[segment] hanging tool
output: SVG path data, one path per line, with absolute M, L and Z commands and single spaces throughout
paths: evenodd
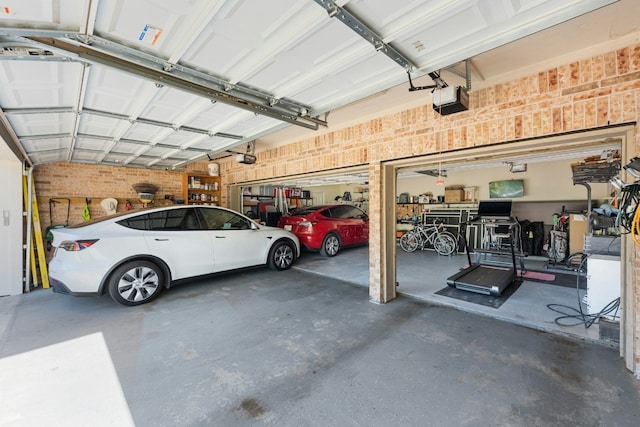
M 85 221 L 89 221 L 91 218 L 90 210 L 89 209 L 89 204 L 91 201 L 91 199 L 87 198 L 85 198 L 85 201 L 82 212 L 82 216 Z
M 46 228 L 45 232 L 46 246 L 47 251 L 50 251 L 52 247 L 53 235 L 51 230 L 60 228 L 69 227 L 70 209 L 71 200 L 68 198 L 49 198 L 49 213 L 50 225 Z M 66 218 L 64 223 L 58 223 L 54 224 L 54 219 L 53 214 L 55 209 L 54 208 L 56 204 L 64 203 L 66 201 Z

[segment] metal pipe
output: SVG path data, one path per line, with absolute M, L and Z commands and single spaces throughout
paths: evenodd
M 23 161 L 23 176 L 27 175 L 27 194 L 26 198 L 27 204 L 27 216 L 26 239 L 26 252 L 24 269 L 25 273 L 23 287 L 23 292 L 30 292 L 31 269 L 30 262 L 31 264 L 32 223 L 32 186 L 33 178 L 32 180 L 33 166 L 29 167 L 28 172 L 25 172 L 25 161 Z
M 592 223 L 591 219 L 592 207 L 592 200 L 591 187 L 589 183 L 581 183 L 583 182 L 579 183 L 579 184 L 584 186 L 587 190 L 587 216 L 586 214 L 587 220 L 587 233 L 590 234 L 592 233 Z

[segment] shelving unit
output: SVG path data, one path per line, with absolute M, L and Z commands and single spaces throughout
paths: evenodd
M 246 215 L 252 218 L 259 219 L 261 211 L 260 206 L 262 204 L 267 204 L 272 205 L 275 198 L 276 197 L 272 195 L 242 194 L 242 212 Z M 313 198 L 309 197 L 287 197 L 288 205 L 291 206 L 295 206 L 299 208 L 313 205 Z
M 244 194 L 242 196 L 242 213 L 252 218 L 256 219 L 260 219 L 260 203 L 268 204 L 272 204 L 274 197 L 266 195 Z
M 215 176 L 195 174 L 183 174 L 183 199 L 185 204 L 217 205 L 220 203 L 221 191 L 220 178 L 219 176 Z
M 427 203 L 396 203 L 396 217 L 402 219 L 407 217 L 411 218 L 415 215 L 420 218 L 424 210 L 424 205 L 427 205 Z
M 454 235 L 458 236 L 462 234 L 462 228 L 463 224 L 468 223 L 470 219 L 477 213 L 477 209 L 473 208 L 447 209 L 431 209 L 427 212 L 423 212 L 420 218 L 421 223 L 433 223 L 435 222 L 444 224 L 445 228 Z M 474 247 L 480 247 L 482 240 L 482 233 L 478 226 L 474 224 L 467 224 L 466 230 L 464 230 L 469 242 L 475 245 Z
M 362 188 L 361 191 L 353 191 L 352 194 L 353 198 L 352 203 L 357 207 L 368 213 L 369 203 L 369 192 L 368 188 Z

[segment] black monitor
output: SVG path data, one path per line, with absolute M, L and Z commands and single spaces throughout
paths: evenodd
M 480 201 L 478 208 L 477 219 L 508 219 L 511 217 L 512 201 L 510 200 L 487 200 L 483 201 Z

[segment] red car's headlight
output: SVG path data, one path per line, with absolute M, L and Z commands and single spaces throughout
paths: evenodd
M 91 240 L 83 240 L 71 241 L 69 240 L 61 242 L 58 248 L 63 249 L 67 251 L 79 251 L 87 248 L 91 246 L 100 239 L 93 239 Z

